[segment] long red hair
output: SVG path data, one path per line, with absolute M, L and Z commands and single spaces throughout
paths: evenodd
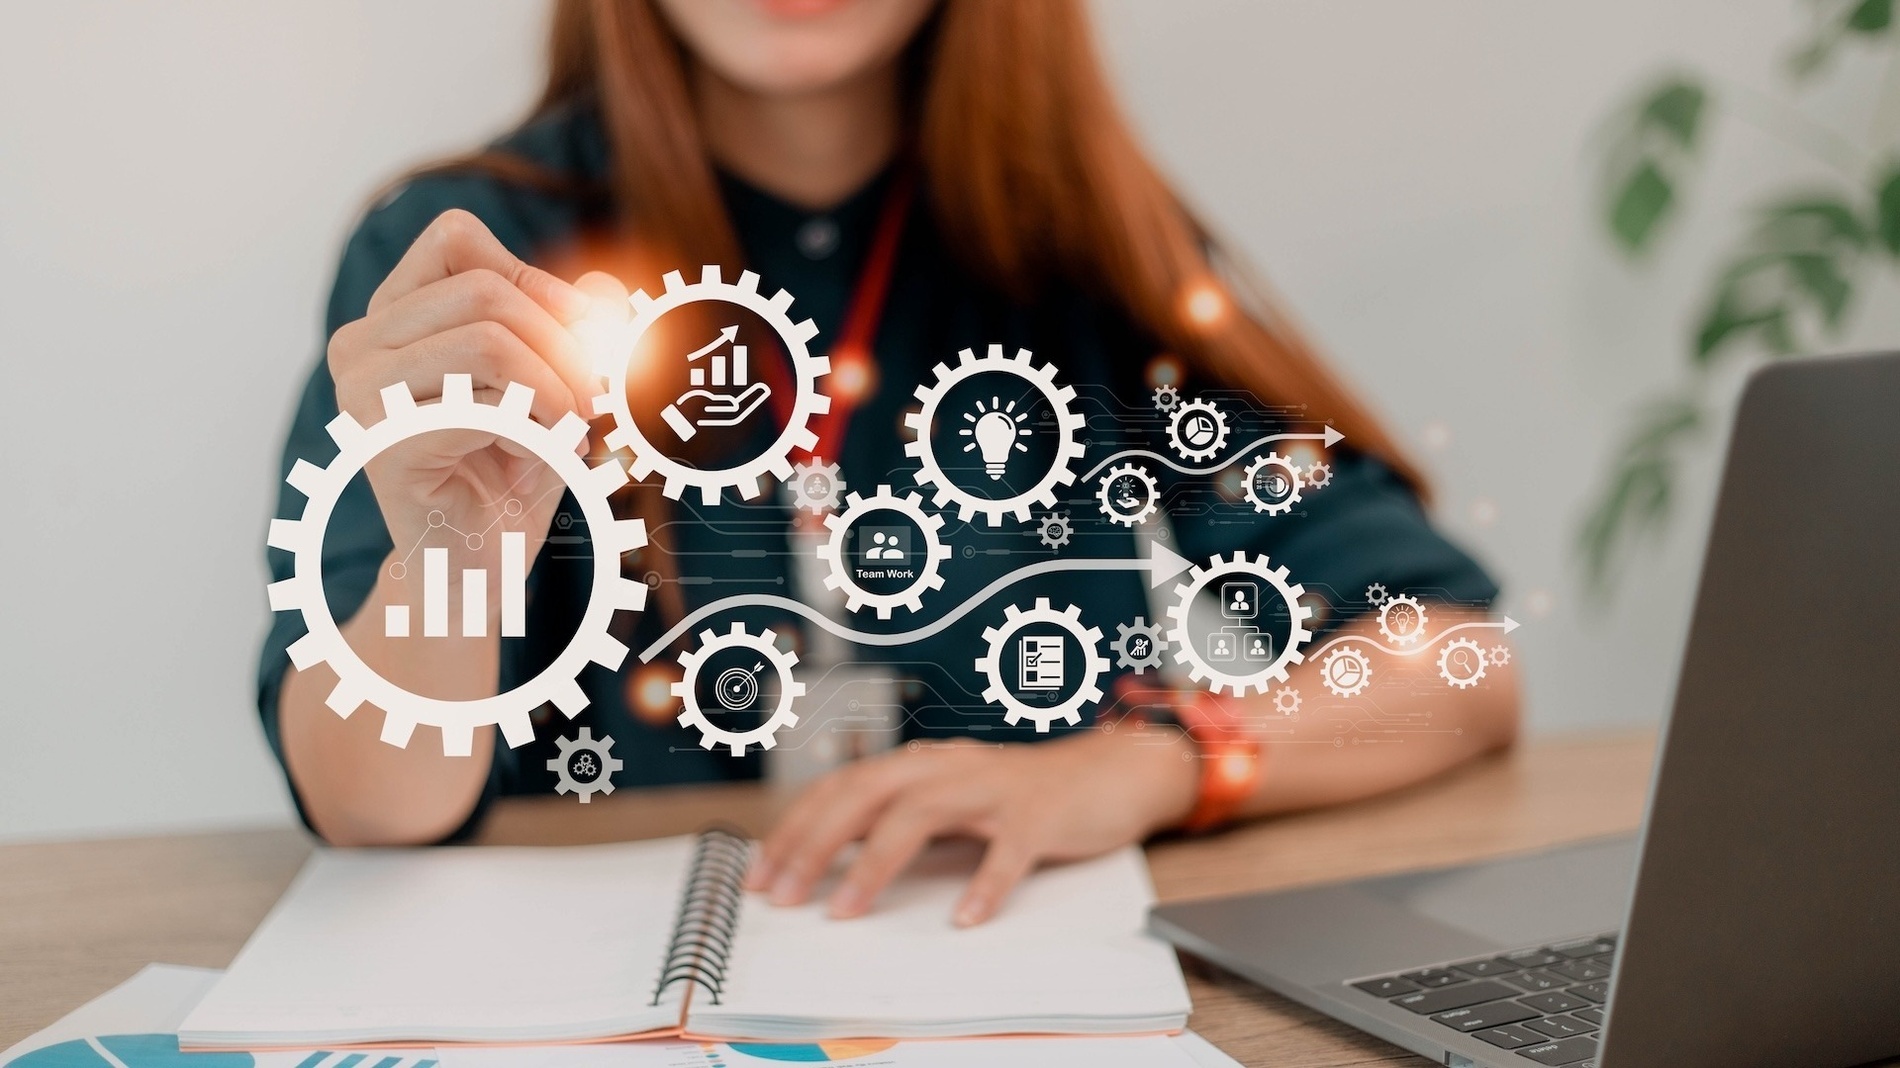
M 1244 278 L 1145 156 L 1120 113 L 1106 82 L 1080 0 L 945 0 L 909 48 L 913 148 L 932 209 L 947 240 L 972 269 L 1015 292 L 1032 293 L 1051 276 L 1071 280 L 1110 297 L 1141 327 L 1193 368 L 1272 403 L 1299 405 L 1341 431 L 1353 448 L 1380 458 L 1423 495 L 1425 480 L 1374 415 L 1336 376 L 1258 282 Z M 641 237 L 642 258 L 662 263 L 737 263 L 739 248 L 695 114 L 683 45 L 648 0 L 555 0 L 547 73 L 536 116 L 584 99 L 597 100 L 612 158 L 612 201 L 620 215 Z

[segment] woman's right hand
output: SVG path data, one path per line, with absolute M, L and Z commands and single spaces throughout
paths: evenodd
M 384 418 L 381 389 L 403 381 L 420 404 L 441 398 L 444 374 L 469 373 L 479 402 L 496 403 L 510 382 L 533 388 L 532 416 L 549 427 L 571 412 L 587 417 L 595 388 L 580 345 L 567 327 L 585 316 L 593 302 L 580 289 L 526 263 L 508 251 L 473 214 L 454 209 L 435 218 L 372 296 L 365 316 L 338 329 L 329 343 L 328 360 L 340 409 L 367 427 Z M 561 482 L 552 470 L 515 443 L 480 431 L 439 431 L 408 439 L 384 451 L 369 464 L 367 474 L 399 557 L 439 523 L 463 532 L 487 530 L 510 498 L 522 502 L 521 516 L 507 518 L 507 527 L 528 532 L 530 558 L 537 554 L 560 498 Z M 494 555 L 500 539 L 488 538 L 479 555 Z

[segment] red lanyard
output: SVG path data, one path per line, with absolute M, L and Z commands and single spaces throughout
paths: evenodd
M 830 352 L 830 373 L 823 382 L 824 392 L 831 397 L 831 409 L 813 419 L 812 426 L 817 438 L 814 457 L 835 463 L 839 457 L 850 418 L 860 404 L 876 391 L 877 370 L 872 346 L 883 312 L 906 219 L 909 214 L 915 186 L 915 171 L 909 167 L 899 169 L 884 199 L 874 235 L 848 305 L 845 320 Z M 774 388 L 773 397 L 784 401 L 778 412 L 781 421 L 790 420 L 791 391 Z

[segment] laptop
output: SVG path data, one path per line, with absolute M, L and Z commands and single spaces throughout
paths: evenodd
M 1358 1028 L 1449 1066 L 1650 1068 L 1855 1065 L 1900 1055 L 1900 353 L 1775 364 L 1750 379 L 1737 414 L 1680 675 L 1640 833 L 1473 865 L 1284 891 L 1159 906 L 1149 928 L 1183 949 Z

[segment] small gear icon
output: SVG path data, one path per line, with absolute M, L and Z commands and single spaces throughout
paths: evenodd
M 1509 645 L 1498 644 L 1489 648 L 1485 654 L 1486 663 L 1502 667 L 1510 664 L 1512 657 L 1512 651 Z
M 716 504 L 723 490 L 732 487 L 748 500 L 759 496 L 762 480 L 769 474 L 786 481 L 792 477 L 791 453 L 816 447 L 817 439 L 810 425 L 814 417 L 830 410 L 831 399 L 818 390 L 818 380 L 830 372 L 829 357 L 812 354 L 807 345 L 818 329 L 810 319 L 793 323 L 788 313 L 794 298 L 783 290 L 768 299 L 759 292 L 759 275 L 744 270 L 736 283 L 723 282 L 718 265 L 704 265 L 698 282 L 686 283 L 678 270 L 664 274 L 665 291 L 656 298 L 639 289 L 631 295 L 632 318 L 624 329 L 615 331 L 612 344 L 599 345 L 595 371 L 607 381 L 607 390 L 595 400 L 595 411 L 610 415 L 614 424 L 604 440 L 611 449 L 627 449 L 632 455 L 631 476 L 638 481 L 658 471 L 666 497 L 678 500 L 689 486 L 699 489 L 704 505 Z M 729 467 L 695 467 L 665 454 L 649 440 L 632 416 L 627 395 L 630 358 L 642 337 L 667 313 L 685 305 L 711 301 L 740 306 L 765 321 L 780 340 L 791 364 L 795 392 L 789 418 L 770 446 L 753 458 Z
M 476 401 L 470 374 L 444 375 L 440 402 L 418 406 L 407 384 L 397 383 L 380 391 L 386 418 L 366 429 L 344 412 L 325 427 L 339 452 L 324 469 L 299 459 L 285 480 L 308 498 L 302 515 L 296 520 L 274 519 L 269 526 L 268 545 L 294 554 L 294 574 L 268 587 L 272 611 L 300 611 L 308 632 L 289 647 L 288 656 L 299 671 L 327 662 L 338 678 L 325 704 L 345 718 L 367 701 L 384 711 L 383 742 L 405 747 L 418 724 L 438 726 L 445 755 L 468 756 L 477 727 L 497 724 L 508 746 L 521 746 L 535 738 L 529 713 L 550 701 L 571 718 L 590 702 L 576 679 L 589 662 L 617 670 L 629 650 L 609 632 L 614 612 L 644 608 L 648 587 L 622 575 L 621 555 L 647 543 L 643 520 L 616 518 L 609 499 L 626 481 L 626 474 L 615 460 L 591 468 L 575 451 L 588 435 L 586 422 L 571 414 L 549 429 L 531 419 L 532 388 L 510 383 L 497 405 Z M 534 678 L 507 692 L 476 700 L 443 700 L 415 694 L 378 675 L 347 643 L 329 609 L 322 578 L 324 535 L 339 497 L 356 476 L 382 451 L 410 437 L 441 430 L 480 430 L 522 445 L 565 481 L 586 521 L 594 557 L 591 591 L 582 620 L 565 650 Z
M 961 350 L 956 368 L 940 363 L 935 366 L 935 385 L 919 385 L 913 396 L 923 404 L 919 411 L 906 415 L 903 423 L 916 437 L 905 446 L 906 454 L 920 461 L 916 482 L 934 487 L 933 505 L 955 504 L 959 519 L 966 521 L 980 513 L 991 527 L 1000 526 L 1005 514 L 1028 523 L 1032 507 L 1054 508 L 1056 487 L 1072 483 L 1076 476 L 1072 465 L 1081 458 L 1085 449 L 1079 438 L 1086 419 L 1074 408 L 1075 388 L 1056 385 L 1054 365 L 1036 363 L 1030 350 L 1020 348 L 1014 357 L 1006 356 L 1001 345 L 990 345 L 985 356 L 978 358 L 972 349 Z M 985 498 L 957 485 L 948 478 L 938 460 L 930 437 L 941 403 L 951 388 L 973 377 L 990 373 L 1004 373 L 1023 380 L 1041 393 L 1054 415 L 1058 438 L 1051 466 L 1035 484 L 1016 494 L 1001 498 Z
M 1238 551 L 1228 558 L 1214 556 L 1207 566 L 1192 566 L 1186 580 L 1176 586 L 1174 603 L 1169 610 L 1172 627 L 1168 635 L 1177 663 L 1188 668 L 1192 681 L 1206 685 L 1215 694 L 1230 690 L 1233 697 L 1243 697 L 1253 692 L 1265 693 L 1270 683 L 1286 683 L 1290 666 L 1304 661 L 1303 647 L 1313 636 L 1305 624 L 1312 617 L 1312 609 L 1300 603 L 1305 587 L 1289 582 L 1287 567 L 1275 567 L 1264 554 L 1250 558 Z M 1247 674 L 1238 674 L 1210 664 L 1193 642 L 1189 627 L 1191 607 L 1196 597 L 1218 578 L 1230 577 L 1239 571 L 1271 587 L 1285 603 L 1290 627 L 1283 647 L 1271 662 Z
M 1387 640 L 1399 645 L 1412 645 L 1421 638 L 1429 617 L 1422 604 L 1411 596 L 1402 594 L 1388 597 L 1380 603 L 1378 625 L 1381 632 Z
M 1162 654 L 1166 645 L 1160 625 L 1147 623 L 1145 617 L 1137 616 L 1132 623 L 1117 624 L 1117 634 L 1110 647 L 1116 655 L 1116 666 L 1140 675 L 1152 668 L 1158 669 L 1162 663 Z
M 1380 583 L 1373 583 L 1366 588 L 1365 598 L 1369 604 L 1376 608 L 1382 606 L 1389 599 L 1390 595 L 1386 587 Z
M 1213 457 L 1226 445 L 1229 434 L 1226 413 L 1208 401 L 1197 399 L 1178 404 L 1171 413 L 1167 430 L 1171 445 L 1183 458 L 1191 462 L 1201 462 Z M 1197 434 L 1200 439 L 1198 445 L 1186 440 L 1185 434 Z
M 1301 706 L 1301 697 L 1299 691 L 1290 687 L 1282 687 L 1273 693 L 1273 702 L 1276 711 L 1284 715 L 1291 715 L 1298 712 Z
M 881 485 L 868 498 L 854 492 L 847 495 L 844 510 L 824 517 L 830 538 L 816 547 L 817 556 L 829 565 L 826 588 L 845 590 L 848 610 L 855 612 L 867 606 L 874 608 L 879 619 L 889 619 L 894 609 L 901 606 L 914 613 L 921 611 L 923 592 L 942 588 L 944 581 L 940 568 L 952 553 L 941 537 L 944 517 L 923 510 L 921 493 L 911 492 L 899 498 L 888 485 Z M 867 589 L 857 581 L 846 561 L 845 544 L 849 531 L 868 513 L 876 511 L 891 511 L 901 514 L 921 532 L 924 546 L 911 552 L 910 561 L 917 573 L 909 586 L 895 592 L 879 593 Z
M 1047 548 L 1057 549 L 1067 545 L 1071 539 L 1072 531 L 1069 514 L 1060 512 L 1053 512 L 1043 518 L 1039 526 L 1038 534 L 1040 542 Z
M 1156 409 L 1164 414 L 1172 412 L 1180 403 L 1178 388 L 1171 384 L 1163 384 L 1154 388 L 1152 395 L 1152 401 Z
M 1099 509 L 1110 522 L 1132 528 L 1156 513 L 1159 501 L 1159 486 L 1153 474 L 1143 465 L 1128 463 L 1111 468 L 1098 483 L 1097 498 Z M 1132 478 L 1140 483 L 1141 491 L 1137 496 L 1111 496 L 1119 481 Z
M 547 769 L 557 774 L 556 794 L 577 794 L 580 803 L 589 803 L 595 793 L 610 794 L 615 790 L 611 776 L 622 769 L 623 762 L 609 754 L 615 740 L 605 735 L 595 741 L 589 727 L 581 726 L 575 739 L 556 737 L 559 755 L 546 761 Z
M 755 745 L 768 750 L 774 747 L 778 730 L 798 725 L 798 718 L 793 709 L 794 699 L 805 695 L 806 685 L 793 679 L 792 670 L 799 662 L 796 653 L 778 649 L 775 634 L 769 627 L 755 637 L 747 633 L 743 623 L 735 622 L 728 633 L 720 634 L 709 628 L 699 634 L 699 647 L 680 656 L 682 679 L 671 685 L 671 693 L 683 701 L 683 710 L 677 718 L 678 724 L 699 731 L 701 748 L 710 749 L 720 745 L 726 746 L 734 757 L 742 756 L 749 745 Z M 777 673 L 778 697 L 775 705 L 758 726 L 747 731 L 731 731 L 714 724 L 707 716 L 697 697 L 697 677 L 708 657 L 715 653 L 731 648 L 745 648 L 753 651 Z
M 1352 698 L 1364 691 L 1369 684 L 1372 672 L 1369 660 L 1362 650 L 1352 646 L 1343 646 L 1332 651 L 1322 660 L 1320 672 L 1322 682 L 1330 692 L 1341 698 Z
M 815 514 L 820 514 L 835 510 L 846 488 L 839 465 L 814 458 L 812 461 L 796 465 L 789 483 L 795 506 Z
M 1302 472 L 1302 477 L 1306 486 L 1313 489 L 1322 489 L 1330 484 L 1333 473 L 1331 467 L 1323 461 L 1315 461 Z
M 1255 459 L 1245 470 L 1243 477 L 1243 493 L 1256 512 L 1273 515 L 1286 514 L 1301 500 L 1302 478 L 1299 468 L 1287 457 L 1277 453 L 1269 453 Z M 1272 472 L 1279 472 L 1285 479 L 1287 484 L 1283 494 L 1272 494 L 1277 500 L 1271 501 L 1261 495 L 1257 482 L 1262 475 L 1272 479 Z
M 1459 638 L 1447 643 L 1440 652 L 1437 663 L 1439 673 L 1450 686 L 1463 689 L 1472 687 L 1485 677 L 1486 669 L 1485 653 L 1478 643 L 1470 639 Z
M 1080 608 L 1072 605 L 1061 611 L 1053 610 L 1049 598 L 1037 598 L 1029 611 L 1008 604 L 1002 626 L 986 628 L 982 636 L 988 644 L 986 655 L 975 660 L 975 669 L 985 675 L 988 683 L 982 697 L 1006 709 L 1005 722 L 1012 725 L 1027 719 L 1034 723 L 1037 733 L 1047 733 L 1057 719 L 1069 725 L 1078 724 L 1082 706 L 1101 699 L 1100 679 L 1109 667 L 1107 659 L 1098 652 L 1103 636 L 1099 628 L 1085 627 L 1080 620 Z M 1016 696 L 1004 682 L 1004 665 L 1007 640 L 1032 625 L 1051 627 L 1064 631 L 1079 643 L 1083 659 L 1081 680 L 1074 693 L 1060 703 L 1047 707 L 1031 706 Z

